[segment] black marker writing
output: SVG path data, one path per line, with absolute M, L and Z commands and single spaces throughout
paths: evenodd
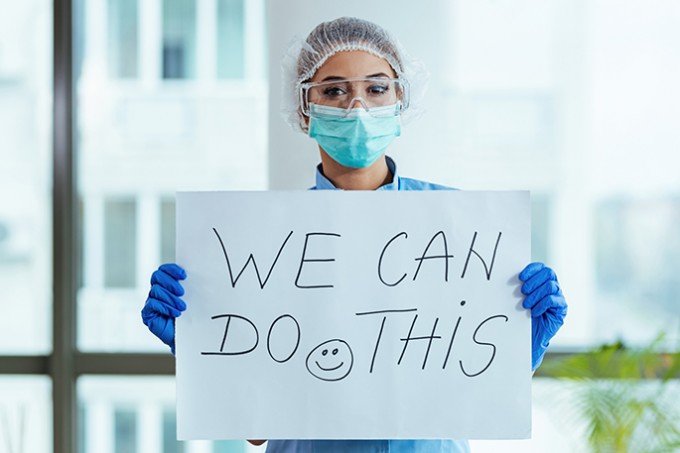
M 405 232 L 401 232 L 395 236 L 390 239 L 386 244 L 381 253 L 378 264 L 378 275 L 381 282 L 387 286 L 392 286 L 390 287 L 396 286 L 403 281 L 406 277 L 408 273 L 404 273 L 399 280 L 394 283 L 389 283 L 385 281 L 382 275 L 382 264 L 385 252 L 392 242 L 401 236 L 404 236 L 404 238 L 408 238 L 408 234 Z
M 424 369 L 429 355 L 432 342 L 433 339 L 441 339 L 441 336 L 435 336 L 437 324 L 438 324 L 439 318 L 436 318 L 433 327 L 431 334 L 428 336 L 422 336 L 416 337 L 412 336 L 413 330 L 417 320 L 418 315 L 416 314 L 409 330 L 408 336 L 405 338 L 401 338 L 400 341 L 404 342 L 404 346 L 401 354 L 397 363 L 397 366 L 401 364 L 403 358 L 407 348 L 411 341 L 420 340 L 428 340 L 428 346 L 424 358 L 422 369 Z
M 380 329 L 375 345 L 370 366 L 369 373 L 372 373 L 373 371 L 375 361 L 381 339 L 387 316 L 383 316 Z M 412 309 L 405 309 L 381 310 L 377 311 L 356 313 L 357 316 L 372 315 L 376 314 L 399 313 L 418 311 L 414 308 Z
M 234 314 L 222 314 L 211 317 L 212 320 L 226 318 L 226 323 L 220 347 L 219 352 L 201 352 L 202 355 L 223 355 L 227 356 L 247 354 L 255 350 L 259 342 L 259 333 L 257 327 L 248 319 L 242 316 Z M 224 352 L 224 349 L 232 319 L 238 319 L 244 321 L 251 326 L 255 334 L 255 343 L 251 348 L 240 351 Z
M 447 351 L 444 362 L 443 363 L 442 369 L 445 369 L 447 365 L 450 355 L 452 348 L 462 317 L 460 316 L 459 316 L 456 322 Z
M 462 361 L 459 360 L 459 364 L 462 371 L 467 377 L 474 377 L 479 375 L 486 371 L 490 366 L 495 358 L 497 346 L 492 343 L 488 343 L 477 341 L 477 335 L 480 329 L 489 321 L 499 318 L 503 318 L 507 323 L 508 317 L 504 315 L 496 315 L 488 318 L 481 322 L 475 330 L 473 334 L 473 341 L 477 344 L 486 346 L 490 346 L 492 349 L 492 354 L 489 361 L 486 366 L 482 368 L 479 372 L 475 373 L 468 373 L 465 369 L 463 365 Z
M 389 309 L 355 313 L 356 316 L 380 315 L 381 318 L 368 372 L 373 373 L 381 344 L 388 335 L 384 335 L 387 319 L 391 315 L 414 313 L 407 335 L 393 337 L 391 341 L 400 341 L 402 345 L 401 352 L 396 362 L 389 361 L 397 366 L 402 366 L 407 350 L 413 341 L 425 341 L 427 345 L 423 355 L 421 370 L 425 370 L 431 354 L 443 357 L 442 370 L 446 370 L 453 353 L 454 342 L 460 337 L 461 326 L 464 322 L 464 315 L 458 316 L 453 327 L 449 341 L 442 343 L 433 341 L 444 339 L 438 332 L 440 317 L 435 317 L 428 335 L 415 335 L 417 321 L 421 319 L 421 327 L 424 319 L 419 316 L 417 307 L 408 309 Z M 337 338 L 325 342 L 314 348 L 307 357 L 306 365 L 309 372 L 318 379 L 326 381 L 335 381 L 344 379 L 350 372 L 354 360 L 352 351 L 346 341 Z M 215 315 L 210 319 L 226 321 L 218 350 L 201 352 L 201 355 L 218 356 L 238 356 L 252 353 L 259 345 L 259 332 L 255 324 L 247 318 L 233 313 Z M 295 356 L 301 345 L 301 326 L 295 317 L 290 314 L 281 314 L 269 326 L 266 343 L 268 355 L 275 363 L 282 364 L 288 362 Z M 502 319 L 506 324 L 509 320 L 507 315 L 497 314 L 488 317 L 478 324 L 471 337 L 474 344 L 490 349 L 490 356 L 484 366 L 474 372 L 465 367 L 463 360 L 458 360 L 461 372 L 467 377 L 472 378 L 481 375 L 490 368 L 497 356 L 498 346 L 492 342 L 483 340 L 483 328 L 493 320 Z M 243 347 L 250 334 L 252 344 Z M 461 300 L 460 307 L 467 306 L 467 301 Z
M 299 347 L 301 335 L 300 325 L 294 317 L 289 314 L 285 314 L 280 316 L 273 321 L 269 329 L 267 340 L 267 349 L 270 356 L 273 360 L 279 363 L 283 363 L 291 359 L 294 355 Z M 293 347 L 292 351 L 286 358 L 282 359 L 277 359 L 273 354 L 271 348 L 271 344 L 272 332 L 275 326 L 284 319 L 290 319 L 294 324 L 296 328 L 295 346 Z
M 306 361 L 306 367 L 310 374 L 320 380 L 324 381 L 333 382 L 341 380 L 347 377 L 352 369 L 354 361 L 354 356 L 351 348 L 346 341 L 339 339 L 333 339 L 324 342 L 313 349 L 308 355 Z
M 301 285 L 299 282 L 303 267 L 305 263 L 310 262 L 332 262 L 336 260 L 333 258 L 316 258 L 314 259 L 310 258 L 306 258 L 307 249 L 309 240 L 311 236 L 320 236 L 341 237 L 341 235 L 333 233 L 326 233 L 316 232 L 314 233 L 307 233 L 305 239 L 303 250 L 299 267 L 297 275 L 295 281 L 295 286 L 299 288 L 308 289 L 329 288 L 333 288 L 333 285 L 329 284 L 305 285 Z
M 477 236 L 478 232 L 475 232 L 471 243 L 464 267 L 460 278 L 464 278 L 467 270 L 470 258 L 473 253 L 479 258 L 483 265 L 486 273 L 487 280 L 491 280 L 491 275 L 493 268 L 499 243 L 503 232 L 499 232 L 493 252 L 490 265 L 488 267 L 485 261 L 481 256 L 474 248 L 475 243 Z
M 419 263 L 413 278 L 413 281 L 415 281 L 418 275 L 418 273 L 424 260 L 435 259 L 445 259 L 445 270 L 444 275 L 445 279 L 448 283 L 448 278 L 449 258 L 453 258 L 453 255 L 448 255 L 448 246 L 446 236 L 443 231 L 438 231 L 431 239 L 420 258 L 414 259 L 419 262 Z M 434 255 L 426 256 L 432 244 L 437 237 L 441 237 L 443 242 L 444 255 Z
M 253 254 L 250 254 L 246 262 L 239 273 L 234 277 L 229 257 L 224 243 L 217 230 L 214 227 L 213 230 L 219 241 L 226 261 L 227 266 L 232 287 L 234 287 L 245 270 L 248 266 L 248 264 L 252 262 L 260 287 L 263 290 L 282 252 L 288 241 L 293 234 L 293 230 L 289 233 L 283 242 L 264 280 L 262 280 L 258 267 Z

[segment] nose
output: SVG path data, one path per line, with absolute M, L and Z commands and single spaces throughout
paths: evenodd
M 368 110 L 368 106 L 364 100 L 364 99 L 360 97 L 356 97 L 351 100 L 348 108 L 351 109 L 360 108 L 364 108 L 367 112 Z

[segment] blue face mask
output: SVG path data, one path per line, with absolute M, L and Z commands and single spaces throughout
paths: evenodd
M 312 104 L 310 112 L 309 136 L 315 139 L 324 151 L 332 157 L 335 161 L 344 166 L 354 168 L 365 168 L 369 166 L 382 156 L 386 149 L 393 140 L 400 135 L 400 127 L 399 104 L 371 109 L 371 115 L 363 108 L 352 109 L 347 115 L 346 109 L 316 105 Z

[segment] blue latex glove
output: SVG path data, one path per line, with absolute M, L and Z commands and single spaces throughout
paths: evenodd
M 523 308 L 531 309 L 532 323 L 532 372 L 540 366 L 551 339 L 562 325 L 567 313 L 567 304 L 560 287 L 555 273 L 552 269 L 539 262 L 528 264 L 519 275 L 519 279 L 524 282 L 521 289 L 522 293 L 526 296 L 523 302 Z
M 186 279 L 186 272 L 176 264 L 162 264 L 151 276 L 151 288 L 149 295 L 141 312 L 143 322 L 153 334 L 170 347 L 173 354 L 175 353 L 175 320 L 186 308 L 186 303 L 179 297 L 184 294 L 184 290 L 179 281 Z

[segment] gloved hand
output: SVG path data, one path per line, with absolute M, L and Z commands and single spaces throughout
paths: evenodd
M 150 331 L 171 348 L 171 352 L 175 355 L 175 320 L 186 308 L 186 303 L 179 297 L 184 294 L 184 290 L 179 281 L 186 279 L 186 272 L 176 264 L 162 264 L 151 276 L 151 288 L 149 295 L 141 312 L 143 322 L 148 327 Z
M 531 309 L 532 323 L 532 371 L 537 369 L 541 363 L 550 341 L 562 325 L 567 313 L 567 304 L 560 287 L 555 273 L 552 269 L 539 262 L 528 264 L 519 275 L 519 279 L 524 282 L 521 289 L 522 293 L 526 296 L 522 304 L 524 308 Z

